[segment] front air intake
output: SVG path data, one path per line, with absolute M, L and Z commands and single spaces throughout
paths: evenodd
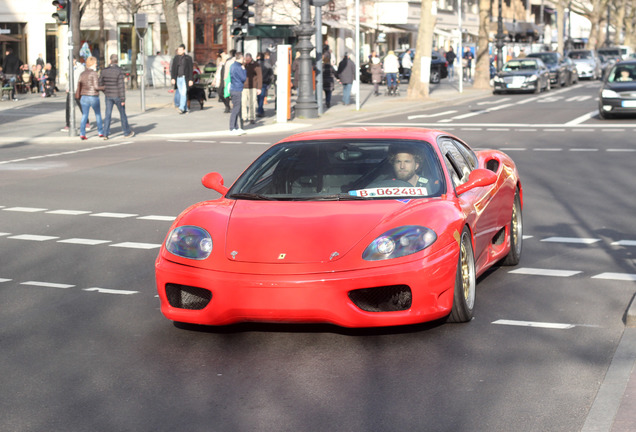
M 168 302 L 172 307 L 191 310 L 200 310 L 206 307 L 212 299 L 212 293 L 208 290 L 201 288 L 175 284 L 166 284 L 166 294 Z
M 387 286 L 354 290 L 348 293 L 350 300 L 359 308 L 368 312 L 391 312 L 408 310 L 411 306 L 412 302 L 412 294 L 410 288 L 405 285 L 396 285 L 392 286 Z

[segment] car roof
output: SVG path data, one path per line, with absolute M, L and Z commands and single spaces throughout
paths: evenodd
M 303 141 L 324 140 L 349 139 L 353 140 L 388 139 L 406 139 L 427 141 L 431 143 L 435 143 L 438 136 L 443 135 L 449 135 L 444 132 L 438 130 L 419 128 L 376 127 L 355 127 L 351 128 L 337 128 L 333 129 L 304 132 L 287 137 L 279 142 Z

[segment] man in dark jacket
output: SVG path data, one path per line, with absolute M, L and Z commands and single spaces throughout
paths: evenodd
M 191 57 L 185 54 L 185 45 L 181 44 L 177 49 L 177 55 L 173 58 L 171 68 L 171 81 L 173 85 L 176 85 L 175 98 L 175 106 L 177 106 L 181 114 L 187 113 L 187 89 L 193 85 L 193 61 Z
M 4 62 L 2 66 L 5 78 L 12 87 L 10 99 L 17 102 L 17 98 L 15 98 L 15 86 L 20 69 L 22 63 L 19 59 L 13 52 L 13 48 L 7 48 L 5 54 Z
M 350 102 L 350 96 L 351 92 L 352 84 L 355 78 L 355 65 L 351 59 L 349 58 L 349 54 L 347 53 L 339 64 L 337 74 L 338 79 L 343 86 L 343 101 L 344 105 L 348 105 Z
M 273 68 L 271 63 L 269 50 L 262 54 L 262 58 L 258 62 L 260 65 L 262 73 L 262 85 L 261 92 L 257 98 L 258 105 L 257 110 L 257 117 L 264 117 L 265 115 L 264 109 L 263 105 L 269 88 L 273 80 L 274 75 Z
M 113 53 L 110 57 L 110 65 L 102 71 L 99 80 L 99 84 L 104 87 L 105 99 L 105 114 L 103 139 L 107 140 L 109 136 L 112 111 L 114 105 L 118 107 L 123 131 L 125 137 L 130 137 L 134 136 L 134 132 L 130 130 L 125 110 L 125 73 L 118 65 L 118 55 Z

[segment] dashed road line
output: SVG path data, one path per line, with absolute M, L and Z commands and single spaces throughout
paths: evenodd
M 559 329 L 564 330 L 571 329 L 577 326 L 573 324 L 540 322 L 523 321 L 500 319 L 499 320 L 493 321 L 492 324 L 500 325 L 515 326 L 528 327 L 550 329 Z
M 150 250 L 148 249 L 153 249 L 161 247 L 161 244 L 146 243 L 126 242 L 121 242 L 123 243 L 118 243 L 109 245 L 109 246 L 114 247 L 122 248 L 143 249 Z
M 76 210 L 71 210 L 59 209 L 61 210 L 56 210 L 46 211 L 47 214 L 64 215 L 69 215 L 74 216 L 88 214 L 92 212 L 88 211 Z
M 542 239 L 541 242 L 565 243 L 574 244 L 585 244 L 587 245 L 596 243 L 602 240 L 601 239 L 591 238 L 587 238 L 565 237 L 547 237 L 549 238 Z
M 46 210 L 48 210 L 43 208 L 25 207 L 11 207 L 7 208 L 3 208 L 4 211 L 19 212 L 31 213 L 40 212 L 42 212 Z
M 39 281 L 26 281 L 28 282 L 23 282 L 19 284 L 21 285 L 34 286 L 51 288 L 66 289 L 72 288 L 76 286 L 75 285 L 56 283 L 47 282 Z
M 620 281 L 636 281 L 636 274 L 620 273 L 616 273 L 606 272 L 608 273 L 603 273 L 593 276 L 592 275 L 592 279 L 615 280 Z
M 128 218 L 138 216 L 138 214 L 120 213 L 103 212 L 101 213 L 92 213 L 88 216 L 96 217 L 113 218 L 115 218 L 121 219 Z
M 143 220 L 164 221 L 173 221 L 177 218 L 176 217 L 170 216 L 150 215 L 149 216 L 145 216 L 139 217 L 136 219 Z
M 139 292 L 137 291 L 126 290 L 108 289 L 96 287 L 91 287 L 93 288 L 86 288 L 82 289 L 83 291 L 92 292 L 96 292 L 106 294 L 127 295 L 131 295 L 136 294 Z
M 515 274 L 530 275 L 537 276 L 560 277 L 570 277 L 582 273 L 581 271 L 571 270 L 556 270 L 552 269 L 530 268 L 520 268 L 513 270 L 509 271 L 508 273 Z
M 614 246 L 636 246 L 636 240 L 621 240 L 611 243 Z
M 22 235 L 11 236 L 7 238 L 12 239 L 19 240 L 32 241 L 36 241 L 41 242 L 56 239 L 60 238 L 59 237 L 53 236 L 37 235 L 25 234 L 20 234 Z
M 102 244 L 111 243 L 111 241 L 109 240 L 86 239 L 84 238 L 71 238 L 69 239 L 59 240 L 58 243 L 64 243 L 82 245 L 88 245 L 93 246 Z

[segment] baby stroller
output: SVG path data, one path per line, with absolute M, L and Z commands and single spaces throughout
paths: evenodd
M 385 92 L 385 96 L 400 96 L 400 90 L 399 86 L 400 82 L 399 74 L 396 78 L 394 86 L 390 86 L 387 79 L 387 86 Z

